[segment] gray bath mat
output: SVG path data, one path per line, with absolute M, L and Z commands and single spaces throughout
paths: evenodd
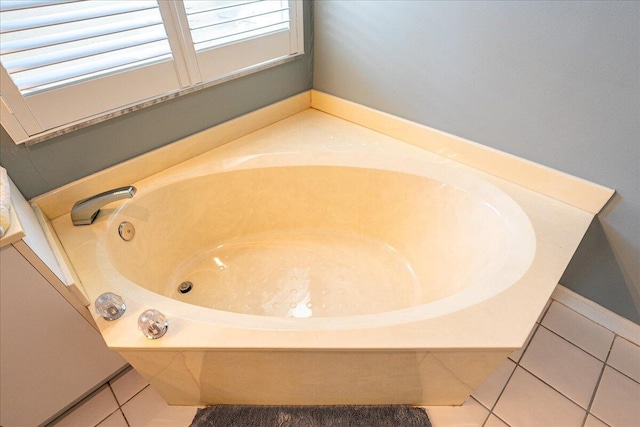
M 247 406 L 224 405 L 203 408 L 198 410 L 190 427 L 432 427 L 425 410 L 419 408 L 395 405 L 389 406 Z

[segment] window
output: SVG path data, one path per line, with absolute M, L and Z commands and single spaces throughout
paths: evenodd
M 32 0 L 0 1 L 0 61 L 2 124 L 17 143 L 24 140 L 170 94 L 201 86 L 303 53 L 301 0 L 140 0 L 64 0 L 60 1 Z

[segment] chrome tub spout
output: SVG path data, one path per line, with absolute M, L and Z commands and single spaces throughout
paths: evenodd
M 71 217 L 73 224 L 77 226 L 82 225 L 88 225 L 92 224 L 102 207 L 109 203 L 126 198 L 132 198 L 136 192 L 136 188 L 131 186 L 124 187 L 113 189 L 76 202 L 72 208 L 71 213 Z

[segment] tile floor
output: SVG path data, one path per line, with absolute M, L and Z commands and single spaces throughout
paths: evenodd
M 506 427 L 640 427 L 640 347 L 621 337 L 556 301 L 552 301 L 532 332 L 523 349 L 514 352 L 485 383 L 481 385 L 461 407 L 426 407 L 434 427 Z M 135 370 L 129 369 L 112 380 L 53 423 L 57 427 L 144 427 L 187 427 L 194 416 L 197 408 L 168 406 Z

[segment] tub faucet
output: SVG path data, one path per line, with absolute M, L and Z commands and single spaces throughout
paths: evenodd
M 110 190 L 76 202 L 71 210 L 71 217 L 72 221 L 75 226 L 92 224 L 100 210 L 100 208 L 109 203 L 126 198 L 132 198 L 136 192 L 136 188 L 132 186 L 127 186 Z

